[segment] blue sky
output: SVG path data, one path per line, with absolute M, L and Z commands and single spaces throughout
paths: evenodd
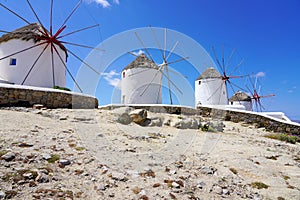
M 300 119 L 300 111 L 298 103 L 300 98 L 300 83 L 299 79 L 300 65 L 300 22 L 300 0 L 294 0 L 228 0 L 224 1 L 220 0 L 135 0 L 85 0 L 67 24 L 68 31 L 100 23 L 100 27 L 72 35 L 68 40 L 94 47 L 116 34 L 132 29 L 149 26 L 166 28 L 180 32 L 196 40 L 213 57 L 211 48 L 214 47 L 220 53 L 223 45 L 227 56 L 234 47 L 238 52 L 235 57 L 236 61 L 243 59 L 243 63 L 236 73 L 240 75 L 245 74 L 260 73 L 259 82 L 262 94 L 275 93 L 275 97 L 264 100 L 263 105 L 270 111 L 284 111 L 290 118 Z M 135 57 L 128 55 L 124 55 L 118 59 L 107 68 L 98 84 L 96 95 L 99 99 L 101 104 L 111 103 L 112 92 L 119 78 L 119 72 Z M 58 27 L 77 2 L 76 0 L 62 1 L 54 0 L 54 27 Z M 25 0 L 0 0 L 0 2 L 19 13 L 31 22 L 36 22 Z M 26 24 L 0 7 L 1 30 L 11 31 Z M 32 4 L 44 23 L 49 27 L 49 1 L 31 0 Z M 187 76 L 188 80 L 193 87 L 195 77 L 199 76 L 189 66 L 177 70 Z M 68 65 L 74 75 L 82 64 L 75 59 L 69 58 Z M 82 59 L 89 55 L 90 49 L 73 48 Z M 68 87 L 73 88 L 73 83 L 68 79 Z M 154 50 L 152 54 L 158 54 Z M 237 83 L 244 84 L 238 81 Z

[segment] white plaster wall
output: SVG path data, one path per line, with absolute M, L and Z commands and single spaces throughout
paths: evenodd
M 237 105 L 241 105 L 245 107 L 245 110 L 250 111 L 252 111 L 252 102 L 250 101 L 233 101 L 232 104 L 230 102 L 230 105 Z
M 224 82 L 221 79 L 217 78 L 209 78 L 211 79 L 207 79 L 197 80 L 195 82 L 195 106 L 200 105 L 227 105 L 228 103 L 228 99 L 226 86 Z M 199 81 L 201 81 L 201 83 L 199 86 Z
M 148 68 L 133 68 L 122 71 L 121 92 L 121 104 L 162 104 L 162 89 L 161 87 L 162 73 L 154 69 L 144 70 Z M 143 92 L 147 86 L 152 80 L 152 82 L 143 94 Z M 125 71 L 125 78 L 123 78 L 123 74 Z M 157 72 L 156 78 L 154 77 Z
M 54 64 L 55 84 L 53 85 L 52 67 L 51 60 L 51 51 L 50 45 L 40 58 L 36 64 L 28 77 L 25 82 L 24 85 L 44 87 L 52 88 L 54 85 L 64 87 L 66 86 L 66 72 L 65 68 L 63 64 L 60 60 L 57 54 L 54 51 Z M 6 80 L 15 84 L 21 84 L 33 64 L 46 45 L 47 44 L 42 45 L 15 55 L 0 61 L 0 77 L 5 80 Z M 11 54 L 35 45 L 33 40 L 26 41 L 15 39 L 7 41 L 0 44 L 0 58 L 4 57 Z M 66 61 L 66 54 L 60 47 L 56 46 L 57 49 L 61 56 L 64 61 Z M 17 58 L 17 66 L 11 66 L 10 64 L 10 58 Z

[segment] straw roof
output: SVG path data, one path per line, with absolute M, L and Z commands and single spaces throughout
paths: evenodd
M 233 95 L 229 100 L 229 102 L 238 101 L 251 101 L 251 97 L 243 92 L 239 91 Z
M 220 78 L 221 76 L 219 72 L 214 68 L 210 67 L 212 68 L 207 68 L 196 80 L 206 79 L 213 78 Z
M 36 43 L 40 41 L 41 41 L 44 36 L 42 34 L 39 30 L 43 30 L 43 27 L 38 23 L 34 23 L 30 24 L 20 28 L 8 33 L 1 36 L 0 39 L 0 44 L 4 42 L 7 42 L 14 39 L 18 39 L 26 41 L 33 40 L 35 44 Z M 61 44 L 59 44 L 60 48 L 66 52 L 67 54 L 67 50 L 66 47 Z
M 139 55 L 134 61 L 133 61 L 127 66 L 123 69 L 123 71 L 128 69 L 137 68 L 149 68 L 158 69 L 158 67 L 155 63 L 148 59 L 146 55 L 144 54 Z

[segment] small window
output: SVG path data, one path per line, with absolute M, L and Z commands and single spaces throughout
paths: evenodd
M 123 72 L 123 78 L 125 78 L 125 72 Z
M 233 105 L 233 102 L 231 102 L 231 105 Z
M 199 84 L 200 86 L 201 82 L 200 80 L 198 84 Z
M 16 66 L 17 64 L 17 59 L 15 58 L 11 58 L 10 61 L 10 65 L 12 66 Z

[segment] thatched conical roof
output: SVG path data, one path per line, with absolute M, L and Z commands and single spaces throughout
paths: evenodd
M 239 91 L 233 95 L 229 100 L 229 102 L 238 101 L 251 101 L 251 97 L 243 92 Z
M 214 68 L 210 67 L 211 68 L 207 68 L 196 80 L 206 79 L 213 78 L 220 78 L 221 76 L 219 72 Z
M 123 71 L 128 69 L 137 68 L 149 68 L 158 69 L 158 67 L 155 63 L 148 59 L 146 55 L 144 54 L 139 55 L 134 61 L 133 61 L 127 66 L 123 69 Z
M 13 39 L 18 39 L 26 41 L 32 40 L 36 43 L 42 40 L 42 39 L 46 37 L 42 35 L 41 31 L 43 32 L 44 29 L 43 28 L 39 23 L 34 23 L 30 24 L 15 30 L 11 32 L 5 34 L 0 37 L 0 44 L 4 42 L 7 42 Z M 59 45 L 61 49 L 65 51 L 67 55 L 67 50 L 65 46 L 60 43 Z M 48 32 L 46 29 L 45 30 Z

